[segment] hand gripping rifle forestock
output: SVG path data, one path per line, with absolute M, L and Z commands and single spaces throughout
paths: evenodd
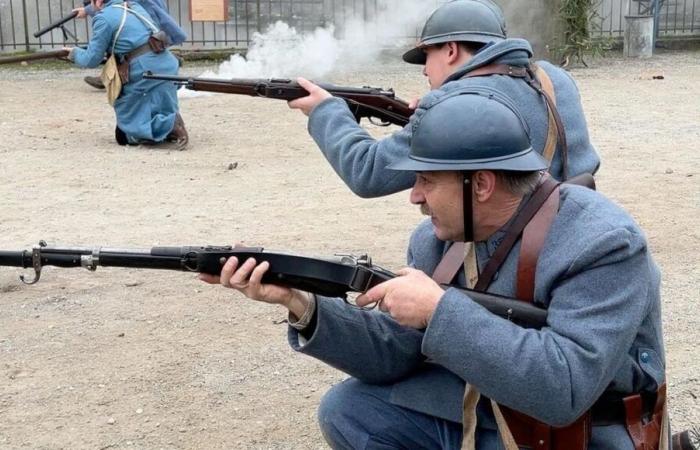
M 191 90 L 260 97 L 289 101 L 310 95 L 309 93 L 296 82 L 289 79 L 219 79 L 188 77 L 181 77 L 169 75 L 154 74 L 147 72 L 142 78 L 156 80 L 171 81 L 178 85 L 184 86 Z M 371 87 L 364 87 L 360 88 L 339 86 L 323 83 L 317 84 L 334 96 L 344 99 L 358 122 L 363 118 L 368 118 L 374 125 L 387 126 L 391 124 L 405 126 L 414 111 L 408 107 L 408 103 L 396 97 L 393 90 Z
M 0 251 L 0 266 L 10 266 L 34 269 L 34 278 L 28 281 L 23 275 L 19 277 L 25 284 L 34 284 L 39 280 L 43 266 L 72 267 L 83 267 L 93 271 L 99 266 L 174 270 L 218 275 L 227 259 L 234 256 L 241 262 L 253 257 L 258 263 L 266 261 L 271 265 L 263 278 L 263 282 L 295 288 L 328 297 L 339 297 L 346 300 L 349 292 L 363 293 L 375 286 L 396 276 L 391 272 L 372 264 L 369 257 L 338 256 L 332 259 L 324 259 L 267 251 L 261 248 L 219 246 L 155 247 L 148 249 L 61 247 L 49 247 L 42 241 L 30 250 L 20 251 Z M 546 310 L 522 301 L 493 294 L 475 291 L 455 286 L 443 285 L 444 289 L 453 288 L 461 290 L 474 301 L 493 313 L 525 327 L 540 328 L 546 325 Z

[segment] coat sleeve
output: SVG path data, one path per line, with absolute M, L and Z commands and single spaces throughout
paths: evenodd
M 498 402 L 555 426 L 562 426 L 572 422 L 591 406 L 611 382 L 619 368 L 620 356 L 627 353 L 650 306 L 647 248 L 643 236 L 627 229 L 612 229 L 591 242 L 581 251 L 551 290 L 547 326 L 541 330 L 525 329 L 492 314 L 455 289 L 448 290 L 440 301 L 427 329 L 423 343 L 423 353 L 478 388 L 482 393 Z
M 312 112 L 309 118 L 308 128 L 309 132 L 335 171 L 352 191 L 360 197 L 369 198 L 384 196 L 405 190 L 411 187 L 416 179 L 412 172 L 400 172 L 387 169 L 387 166 L 401 158 L 407 156 L 410 148 L 411 123 L 402 129 L 383 139 L 377 141 L 359 125 L 344 101 L 338 98 L 331 98 L 318 105 Z
M 73 60 L 75 64 L 81 67 L 97 67 L 102 61 L 107 51 L 111 50 L 111 43 L 113 35 L 113 31 L 101 14 L 97 14 L 93 19 L 93 34 L 86 49 L 75 47 L 73 51 Z
M 423 333 L 417 330 L 401 326 L 386 314 L 375 311 L 364 311 L 350 307 L 340 299 L 326 298 L 317 296 L 317 320 L 315 332 L 308 341 L 302 344 L 298 331 L 289 326 L 288 340 L 293 349 L 318 359 L 366 383 L 382 384 L 394 382 L 412 373 L 425 360 L 421 353 L 421 344 Z
M 153 17 L 158 23 L 160 27 L 168 37 L 169 40 L 168 45 L 178 45 L 183 43 L 186 39 L 187 35 L 170 14 L 164 0 L 142 0 L 151 4 L 149 10 L 156 17 Z

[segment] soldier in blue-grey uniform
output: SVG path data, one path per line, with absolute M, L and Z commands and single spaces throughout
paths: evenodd
M 186 40 L 187 36 L 185 32 L 168 12 L 168 7 L 164 0 L 136 0 L 146 11 L 156 24 L 165 34 L 166 39 L 165 43 L 167 46 L 178 45 L 182 43 Z M 88 16 L 93 17 L 97 11 L 92 3 L 84 7 L 75 8 L 73 11 L 77 13 L 77 18 L 83 18 Z M 91 76 L 85 76 L 84 81 L 89 85 L 98 89 L 104 89 L 104 85 L 99 77 Z
M 530 127 L 534 149 L 543 154 L 548 131 L 548 113 L 545 101 L 525 80 L 504 75 L 469 77 L 486 66 L 500 65 L 524 68 L 529 65 L 532 52 L 530 44 L 522 39 L 507 39 L 505 20 L 500 8 L 489 0 L 455 0 L 440 6 L 426 21 L 419 44 L 404 55 L 404 61 L 413 64 L 422 64 L 432 92 L 426 95 L 407 126 L 385 138 L 377 140 L 359 126 L 345 102 L 304 79 L 298 81 L 310 92 L 309 96 L 290 102 L 290 107 L 299 109 L 309 116 L 308 127 L 309 132 L 333 168 L 356 195 L 369 198 L 387 195 L 410 188 L 416 178 L 411 172 L 401 173 L 389 171 L 386 166 L 408 154 L 413 124 L 423 113 L 425 103 L 429 103 L 434 95 L 466 87 L 486 87 L 501 91 L 513 99 Z M 546 72 L 552 83 L 557 107 L 562 119 L 568 146 L 568 175 L 573 176 L 585 173 L 595 173 L 601 160 L 590 140 L 578 90 L 572 78 L 564 71 L 545 61 L 538 61 L 537 65 Z M 564 173 L 560 142 L 549 171 L 557 178 L 562 180 Z
M 480 274 L 515 223 L 547 181 L 547 161 L 532 149 L 525 119 L 517 112 L 513 101 L 493 90 L 455 89 L 423 101 L 423 114 L 414 120 L 410 152 L 386 170 L 413 173 L 416 178 L 409 199 L 431 217 L 412 234 L 408 250 L 408 267 L 398 272 L 399 276 L 375 287 L 356 300 L 361 307 L 378 301 L 380 311 L 360 310 L 343 302 L 260 282 L 270 264 L 229 259 L 219 277 L 201 276 L 206 282 L 219 282 L 256 300 L 285 306 L 289 312 L 289 342 L 295 350 L 327 363 L 352 376 L 326 393 L 319 408 L 319 422 L 324 437 L 334 449 L 460 448 L 463 437 L 463 398 L 466 382 L 482 396 L 476 407 L 475 449 L 484 450 L 502 449 L 492 401 L 536 423 L 517 441 L 520 448 L 614 450 L 634 450 L 636 442 L 626 427 L 639 425 L 646 448 L 656 448 L 662 429 L 668 430 L 664 409 L 665 366 L 660 304 L 660 274 L 641 229 L 625 211 L 599 193 L 583 187 L 564 184 L 551 192 L 559 206 L 551 208 L 550 227 L 541 243 L 531 292 L 534 304 L 547 309 L 547 324 L 541 329 L 525 329 L 484 309 L 463 291 L 444 287 L 430 278 L 446 250 L 446 242 L 474 240 Z M 525 238 L 519 238 L 486 288 L 488 292 L 515 298 L 519 269 L 519 254 Z M 581 434 L 549 434 L 573 423 L 580 427 Z M 645 399 L 628 410 L 626 398 Z M 456 284 L 466 286 L 465 273 L 460 273 Z M 526 440 L 545 429 L 536 442 Z
M 177 149 L 184 149 L 188 142 L 188 138 L 184 123 L 178 111 L 177 87 L 171 83 L 163 81 L 142 79 L 143 74 L 147 71 L 158 73 L 176 75 L 178 71 L 178 61 L 167 48 L 157 52 L 152 51 L 148 39 L 159 31 L 144 8 L 138 3 L 128 4 L 126 20 L 114 44 L 114 37 L 119 29 L 124 13 L 123 7 L 126 3 L 119 0 L 96 0 L 92 3 L 99 11 L 93 19 L 93 33 L 87 49 L 72 48 L 69 57 L 77 65 L 84 67 L 97 67 L 113 46 L 118 60 L 129 59 L 129 77 L 114 105 L 117 120 L 116 139 L 119 144 L 152 144 L 167 141 L 174 142 Z

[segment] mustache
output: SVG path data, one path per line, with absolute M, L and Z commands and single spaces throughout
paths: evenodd
M 419 208 L 422 215 L 429 216 L 431 215 L 431 212 L 428 206 L 424 203 L 425 204 L 420 204 Z

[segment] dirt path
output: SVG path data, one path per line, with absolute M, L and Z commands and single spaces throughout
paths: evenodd
M 46 269 L 41 282 L 31 287 L 18 283 L 18 270 L 3 268 L 0 275 L 0 448 L 324 448 L 315 420 L 315 409 L 324 391 L 344 375 L 309 358 L 293 354 L 286 343 L 282 311 L 247 301 L 229 291 L 204 285 L 186 274 L 117 269 L 96 271 Z M 191 135 L 191 148 L 183 153 L 113 144 L 113 114 L 100 92 L 92 91 L 80 78 L 91 72 L 1 69 L 0 74 L 0 198 L 0 249 L 21 249 L 43 239 L 51 244 L 149 247 L 154 245 L 229 244 L 239 240 L 272 248 L 327 256 L 338 252 L 371 254 L 377 264 L 396 269 L 402 266 L 407 236 L 421 215 L 407 204 L 407 192 L 375 201 L 358 199 L 339 181 L 305 131 L 305 118 L 279 102 L 220 95 L 182 100 L 182 110 Z M 630 210 L 646 231 L 663 274 L 663 300 L 672 419 L 677 428 L 700 422 L 700 377 L 698 299 L 700 280 L 700 54 L 679 52 L 663 54 L 643 63 L 612 58 L 596 62 L 592 69 L 573 71 L 581 90 L 592 136 L 604 158 L 598 188 Z M 330 81 L 353 85 L 392 86 L 405 99 L 422 93 L 426 85 L 417 68 L 391 63 Z M 391 130 L 372 129 L 378 136 Z

